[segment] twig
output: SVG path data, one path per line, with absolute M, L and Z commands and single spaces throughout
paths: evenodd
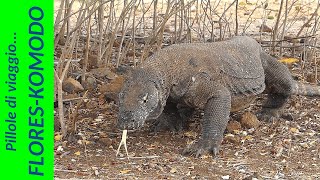
M 136 157 L 132 157 L 131 155 L 130 159 L 150 159 L 157 158 L 161 157 L 159 156 L 153 155 L 155 156 L 150 156 Z M 127 158 L 117 158 L 123 160 Z
M 296 37 L 299 37 L 305 27 L 309 26 L 308 25 L 311 21 L 317 14 L 317 12 L 320 6 L 320 4 L 318 1 L 316 9 L 312 15 L 307 21 L 307 22 L 303 24 L 303 25 L 297 34 Z
M 88 90 L 84 93 L 84 94 L 80 102 L 77 104 L 75 109 L 73 113 L 72 112 L 71 122 L 71 126 L 69 132 L 70 130 L 69 139 L 70 140 L 74 137 L 76 130 L 76 123 L 78 115 L 78 110 L 82 105 L 87 96 Z
M 285 3 L 285 15 L 283 23 L 283 27 L 281 37 L 280 39 L 283 40 L 284 38 L 284 37 L 286 30 L 285 31 L 287 19 L 288 13 L 288 0 L 286 0 Z M 280 55 L 278 56 L 282 57 L 283 49 L 284 48 L 280 48 Z M 281 47 L 283 44 L 283 42 L 281 42 Z
M 320 46 L 317 46 L 304 44 L 303 45 L 287 46 L 275 45 L 276 47 L 285 48 L 294 48 L 305 47 L 303 48 L 307 47 L 310 47 L 320 49 Z M 271 47 L 274 45 L 261 45 L 261 47 Z
M 236 21 L 235 19 L 236 23 L 235 32 L 235 36 L 238 36 L 238 0 L 236 0 L 236 4 L 235 17 Z
M 274 27 L 272 39 L 273 43 L 271 44 L 273 45 L 272 48 L 272 52 L 275 53 L 275 45 L 274 41 L 275 41 L 277 37 L 279 24 L 282 10 L 284 0 L 281 0 L 279 9 L 277 18 L 276 23 Z
M 84 53 L 85 51 L 84 57 L 84 61 L 82 69 L 82 78 L 81 76 L 82 83 L 84 83 L 86 79 L 86 76 L 85 76 L 88 66 L 88 60 L 89 48 L 91 33 L 90 25 L 91 23 L 91 14 L 90 17 L 88 20 L 87 28 L 87 32 L 86 43 Z
M 71 170 L 57 169 L 55 167 L 54 171 L 64 172 L 73 173 L 77 173 L 79 172 L 75 170 Z
M 236 0 L 234 0 L 224 11 L 219 19 L 219 21 L 217 22 L 219 22 L 220 36 L 220 40 L 223 40 L 222 29 L 222 19 L 225 15 L 228 10 L 238 1 Z
M 77 98 L 63 99 L 63 102 L 67 102 L 71 101 L 80 100 L 84 99 L 86 97 L 77 97 Z
M 303 36 L 298 37 L 294 37 L 290 38 L 290 40 L 299 39 L 314 38 L 316 38 L 317 34 L 313 35 Z M 264 41 L 260 41 L 261 43 L 276 42 L 287 41 L 289 40 L 284 39 L 282 40 L 276 40 L 272 41 L 274 40 Z

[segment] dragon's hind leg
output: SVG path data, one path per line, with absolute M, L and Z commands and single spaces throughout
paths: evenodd
M 261 57 L 264 63 L 265 77 L 266 89 L 268 93 L 268 97 L 266 101 L 263 105 L 261 114 L 261 118 L 265 120 L 270 120 L 275 117 L 276 118 L 281 117 L 281 112 L 285 104 L 290 96 L 292 95 L 295 84 L 290 72 L 286 66 L 279 62 L 274 58 L 263 51 Z

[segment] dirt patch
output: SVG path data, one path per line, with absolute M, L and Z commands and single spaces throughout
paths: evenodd
M 188 129 L 174 134 L 170 132 L 150 132 L 149 127 L 133 132 L 129 131 L 127 140 L 130 159 L 125 156 L 125 150 L 121 149 L 120 157 L 115 156 L 118 145 L 121 139 L 121 132 L 114 128 L 117 110 L 116 105 L 107 104 L 102 108 L 86 109 L 87 115 L 82 112 L 78 125 L 78 141 L 73 143 L 59 140 L 55 142 L 55 176 L 61 178 L 86 178 L 109 179 L 192 179 L 242 179 L 246 178 L 271 179 L 313 179 L 320 178 L 320 148 L 319 143 L 320 139 L 320 116 L 319 112 L 320 104 L 316 99 L 301 97 L 294 97 L 289 104 L 293 102 L 303 102 L 303 107 L 310 107 L 304 109 L 299 105 L 297 110 L 295 106 L 288 107 L 286 111 L 294 116 L 292 121 L 281 119 L 268 123 L 264 122 L 256 129 L 243 129 L 232 133 L 239 138 L 239 142 L 224 141 L 221 146 L 219 157 L 204 156 L 200 158 L 186 157 L 180 154 L 183 148 L 189 143 L 196 139 L 200 131 L 199 118 L 195 117 Z

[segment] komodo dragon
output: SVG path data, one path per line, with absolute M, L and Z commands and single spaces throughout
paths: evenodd
M 136 129 L 142 127 L 147 119 L 155 119 L 160 116 L 164 108 L 169 97 L 182 104 L 195 108 L 203 109 L 204 112 L 201 137 L 198 141 L 190 145 L 184 149 L 183 154 L 199 156 L 208 152 L 216 156 L 218 152 L 229 117 L 230 112 L 239 110 L 245 108 L 254 100 L 256 95 L 262 93 L 267 87 L 268 91 L 268 98 L 262 108 L 263 117 L 269 118 L 275 116 L 279 116 L 278 112 L 291 95 L 320 96 L 320 87 L 301 84 L 293 80 L 289 71 L 285 66 L 269 55 L 262 50 L 260 45 L 252 38 L 243 36 L 239 36 L 226 41 L 210 43 L 198 43 L 171 45 L 171 46 L 160 50 L 148 58 L 138 68 L 134 69 L 130 77 L 125 82 L 119 95 L 119 104 L 118 127 L 122 129 Z

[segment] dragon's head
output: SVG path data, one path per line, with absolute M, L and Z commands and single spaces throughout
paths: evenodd
M 147 119 L 154 119 L 158 117 L 161 113 L 163 109 L 162 96 L 161 92 L 157 84 L 151 76 L 147 73 L 142 70 L 134 72 L 132 76 L 126 80 L 119 94 L 119 105 L 118 124 L 117 126 L 121 129 L 136 129 L 142 127 Z

